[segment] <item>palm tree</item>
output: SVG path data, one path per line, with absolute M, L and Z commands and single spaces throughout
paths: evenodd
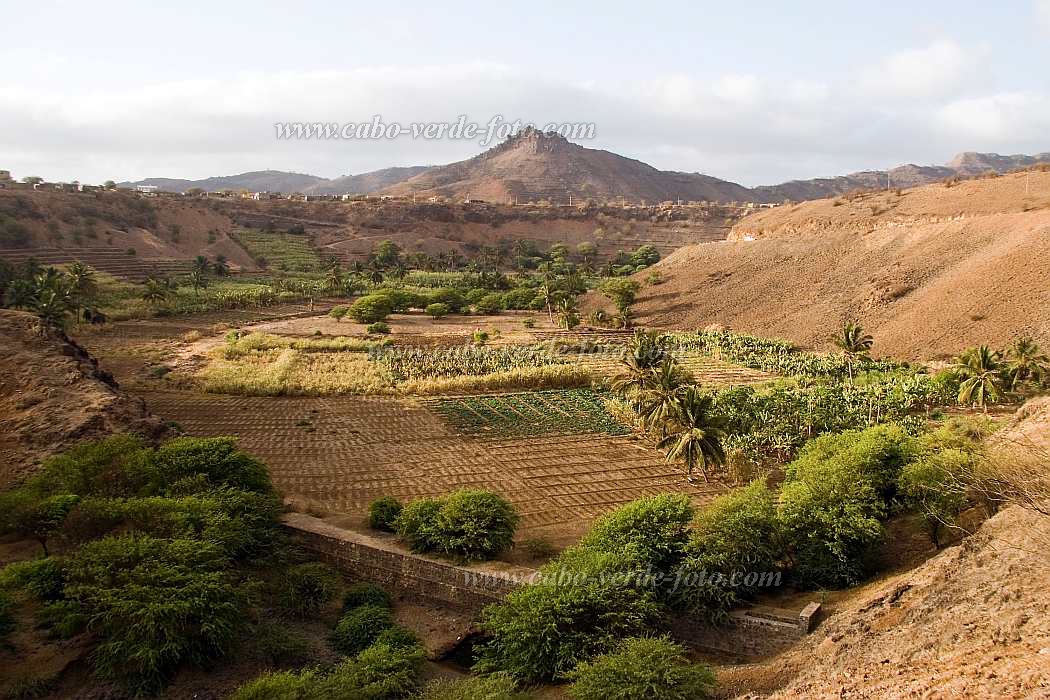
M 659 365 L 648 369 L 646 385 L 637 393 L 638 413 L 644 427 L 650 429 L 659 427 L 661 440 L 666 436 L 667 425 L 672 417 L 676 403 L 687 388 L 687 375 L 681 368 L 673 356 L 667 355 Z
M 228 276 L 230 272 L 230 268 L 225 256 L 220 254 L 216 256 L 215 260 L 212 266 L 213 271 L 216 276 L 223 277 Z
M 168 297 L 170 292 L 167 284 L 155 278 L 146 278 L 145 287 L 142 293 L 142 298 L 149 303 L 154 304 L 163 303 Z
M 567 330 L 572 330 L 579 325 L 580 321 L 576 300 L 572 297 L 565 297 L 560 302 L 558 306 L 559 312 L 559 325 Z
M 198 272 L 203 275 L 210 271 L 211 265 L 206 256 L 197 255 L 192 264 L 192 272 Z
M 714 413 L 714 397 L 691 385 L 673 400 L 671 411 L 671 418 L 668 422 L 670 433 L 658 443 L 659 448 L 667 450 L 668 462 L 682 459 L 686 464 L 688 481 L 693 482 L 692 474 L 694 468 L 699 467 L 705 480 L 709 481 L 708 470 L 724 464 L 726 457 L 722 444 L 725 435 L 723 418 Z
M 559 292 L 551 282 L 545 282 L 537 290 L 539 298 L 543 301 L 547 309 L 550 321 L 554 324 L 554 316 L 553 309 L 558 300 Z
M 95 293 L 97 287 L 94 273 L 91 268 L 79 261 L 75 261 L 67 268 L 67 277 L 75 322 L 79 325 L 81 314 L 81 310 Z
M 859 359 L 868 358 L 873 342 L 872 336 L 865 334 L 862 326 L 849 320 L 844 324 L 839 336 L 834 339 L 834 344 L 842 350 L 846 360 L 850 383 L 853 384 L 853 365 Z
M 669 358 L 662 337 L 654 331 L 638 330 L 624 348 L 619 361 L 621 371 L 612 378 L 610 389 L 632 403 L 637 411 L 640 407 L 640 397 L 644 391 L 652 387 L 653 383 L 652 371 Z
M 337 261 L 329 267 L 327 271 L 325 281 L 327 288 L 331 293 L 335 293 L 342 289 L 344 285 L 344 281 L 340 265 Z
M 1029 381 L 1037 385 L 1047 374 L 1050 361 L 1046 355 L 1041 353 L 1039 347 L 1031 337 L 1025 336 L 1015 340 L 1014 345 L 1006 352 L 1007 364 L 1006 369 L 1010 387 L 1012 388 Z
M 190 286 L 194 289 L 196 294 L 199 296 L 201 290 L 208 286 L 208 280 L 206 275 L 200 269 L 193 269 L 187 279 Z
M 953 365 L 953 369 L 961 380 L 958 398 L 960 404 L 980 405 L 986 412 L 988 400 L 994 402 L 1002 399 L 1003 395 L 1002 385 L 1003 381 L 1000 352 L 992 351 L 986 344 L 976 348 L 964 351 Z

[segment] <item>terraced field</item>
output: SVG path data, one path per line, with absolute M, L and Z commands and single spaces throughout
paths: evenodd
M 264 260 L 267 267 L 293 271 L 313 271 L 321 269 L 321 260 L 305 235 L 251 230 L 240 230 L 230 236 L 235 240 L 257 261 Z
M 699 383 L 708 386 L 728 386 L 761 383 L 776 380 L 778 375 L 722 361 L 696 353 L 680 353 L 675 355 L 681 367 L 690 372 Z M 578 354 L 569 356 L 598 375 L 610 377 L 618 373 L 620 369 L 618 356 L 611 353 L 601 354 Z
M 623 435 L 630 432 L 610 416 L 604 408 L 601 394 L 589 389 L 571 389 L 451 398 L 428 402 L 428 406 L 448 421 L 456 429 L 468 435 L 511 437 L 550 434 L 603 433 L 611 435 Z
M 461 487 L 485 487 L 508 496 L 523 515 L 520 538 L 544 536 L 559 544 L 568 544 L 584 532 L 595 516 L 638 497 L 674 490 L 690 493 L 702 502 L 723 490 L 720 484 L 689 485 L 680 466 L 666 463 L 661 454 L 625 436 L 604 433 L 560 434 L 482 439 L 462 434 L 424 404 L 412 400 L 360 397 L 240 397 L 171 391 L 141 393 L 151 411 L 176 422 L 191 435 L 236 435 L 245 449 L 269 464 L 275 484 L 287 496 L 312 502 L 332 511 L 362 518 L 370 501 L 385 494 L 405 499 L 442 494 Z

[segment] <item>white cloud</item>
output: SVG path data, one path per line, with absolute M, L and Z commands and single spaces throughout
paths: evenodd
M 475 155 L 482 147 L 475 141 L 427 141 L 402 138 L 395 141 L 277 141 L 273 124 L 288 121 L 355 123 L 380 115 L 385 122 L 454 121 L 460 114 L 483 124 L 495 115 L 535 122 L 594 122 L 597 138 L 588 144 L 644 160 L 659 168 L 702 172 L 751 184 L 766 184 L 790 178 L 820 176 L 909 162 L 942 162 L 959 150 L 1045 151 L 1050 111 L 1045 93 L 996 91 L 975 68 L 980 54 L 944 40 L 927 47 L 890 55 L 873 67 L 835 81 L 799 79 L 777 82 L 751 74 L 700 76 L 683 73 L 628 84 L 618 80 L 566 81 L 496 63 L 366 68 L 338 71 L 299 71 L 152 83 L 73 93 L 43 90 L 30 81 L 16 85 L 11 74 L 0 79 L 0 166 L 22 175 L 91 181 L 161 176 L 194 178 L 268 168 L 291 170 L 329 176 L 399 165 L 444 163 Z
M 1048 33 L 1050 33 L 1050 0 L 1035 0 L 1035 9 L 1038 21 L 1039 21 L 1043 29 Z
M 904 50 L 887 56 L 875 66 L 863 72 L 857 85 L 862 94 L 881 99 L 934 99 L 955 93 L 960 87 L 973 85 L 982 57 L 987 51 L 986 47 L 964 47 L 951 40 L 939 40 L 923 48 Z

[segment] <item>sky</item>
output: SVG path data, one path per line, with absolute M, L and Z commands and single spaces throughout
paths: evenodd
M 594 136 L 579 143 L 639 159 L 661 169 L 700 172 L 751 186 L 911 163 L 942 164 L 959 151 L 1050 152 L 1050 0 L 849 3 L 839 2 L 553 2 L 507 3 L 351 1 L 280 3 L 227 1 L 214 3 L 0 1 L 0 169 L 54 180 L 119 181 L 153 177 L 201 178 L 267 168 L 333 177 L 400 165 L 441 164 L 473 156 L 485 149 L 478 139 L 281 139 L 275 135 L 277 122 L 361 123 L 379 116 L 384 124 L 454 122 L 462 115 L 483 126 L 499 115 L 506 121 L 594 124 Z

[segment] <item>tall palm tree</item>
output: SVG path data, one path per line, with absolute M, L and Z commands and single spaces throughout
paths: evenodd
M 1048 374 L 1048 368 L 1050 361 L 1046 355 L 1041 353 L 1039 347 L 1031 337 L 1026 336 L 1016 339 L 1011 348 L 1006 353 L 1007 364 L 1006 369 L 1010 387 L 1013 388 L 1026 382 L 1037 384 Z
M 672 403 L 672 414 L 668 424 L 670 433 L 657 444 L 662 449 L 666 449 L 668 462 L 680 459 L 686 463 L 687 478 L 691 483 L 693 470 L 699 466 L 705 480 L 709 482 L 709 472 L 725 463 L 726 457 L 722 442 L 725 435 L 723 418 L 714 412 L 714 401 L 712 396 L 694 386 L 689 386 Z
M 987 403 L 1003 399 L 1003 378 L 1000 352 L 992 351 L 986 344 L 977 348 L 973 348 L 961 354 L 952 367 L 961 381 L 958 397 L 959 404 L 979 405 L 987 411 Z
M 848 321 L 843 326 L 838 336 L 834 339 L 835 345 L 842 350 L 846 360 L 850 383 L 853 384 L 853 365 L 859 359 L 868 358 L 873 342 L 872 336 L 865 334 L 863 327 L 852 321 Z
M 571 297 L 565 297 L 558 303 L 559 319 L 559 325 L 567 330 L 572 330 L 580 324 L 580 317 L 577 304 L 575 298 Z
M 325 281 L 327 288 L 331 293 L 335 293 L 342 289 L 344 285 L 343 277 L 340 265 L 337 261 L 329 267 L 326 273 Z
M 202 255 L 198 255 L 194 260 L 191 268 L 193 272 L 198 272 L 203 275 L 207 273 L 211 268 L 211 264 L 206 256 Z
M 208 286 L 208 279 L 204 272 L 198 269 L 193 269 L 187 279 L 190 286 L 194 289 L 195 293 L 199 296 L 201 290 Z
M 75 323 L 80 324 L 81 310 L 94 295 L 97 288 L 96 278 L 91 268 L 79 261 L 75 261 L 67 268 L 67 278 Z

